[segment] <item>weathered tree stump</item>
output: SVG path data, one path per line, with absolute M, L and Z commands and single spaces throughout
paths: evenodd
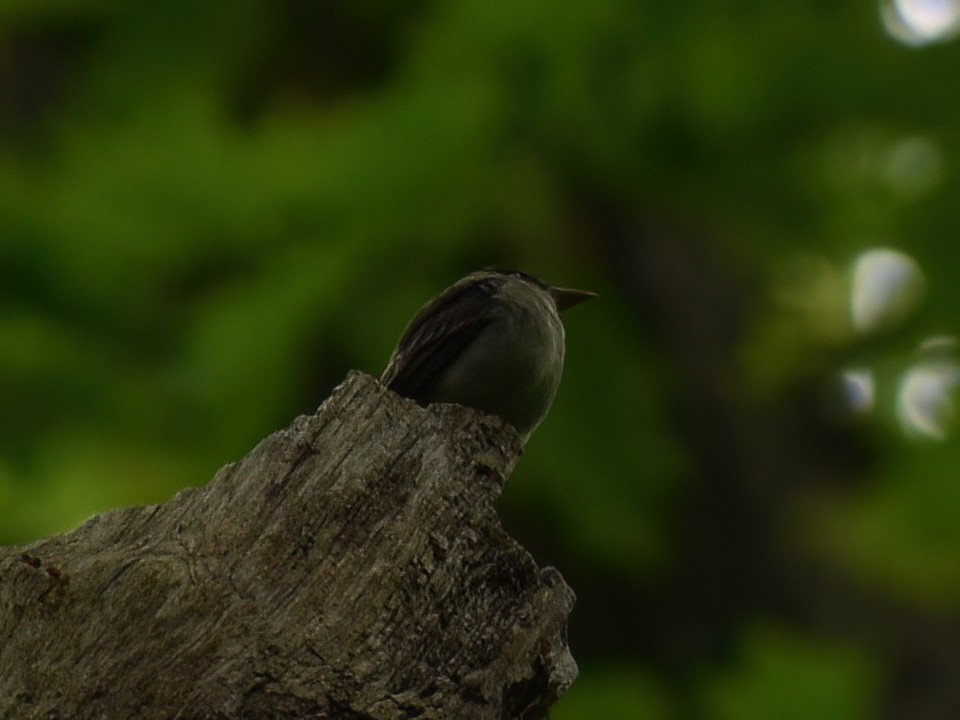
M 206 487 L 182 491 L 165 504 L 110 511 L 93 518 L 75 531 L 22 547 L 0 548 L 0 718 L 171 718 L 184 719 L 345 718 L 356 719 L 447 718 L 538 718 L 572 684 L 577 670 L 566 643 L 566 624 L 575 596 L 554 568 L 539 568 L 527 552 L 503 532 L 493 506 L 521 450 L 515 431 L 498 420 L 454 405 L 423 408 L 388 391 L 367 375 L 353 372 L 315 413 L 266 438 L 245 459 L 222 468 Z

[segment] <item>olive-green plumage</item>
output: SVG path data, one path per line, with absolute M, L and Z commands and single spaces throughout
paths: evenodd
M 459 403 L 498 415 L 514 426 L 525 443 L 550 409 L 562 374 L 565 350 L 565 333 L 559 312 L 595 296 L 589 292 L 550 286 L 520 271 L 490 269 L 469 274 L 426 304 L 410 322 L 392 355 L 380 380 L 393 390 L 424 404 L 443 402 Z

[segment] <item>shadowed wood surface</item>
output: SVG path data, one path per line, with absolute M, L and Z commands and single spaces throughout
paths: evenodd
M 183 490 L 167 503 L 99 514 L 73 532 L 25 546 L 0 548 L 0 718 L 351 718 L 524 718 L 538 718 L 573 683 L 577 670 L 566 643 L 566 624 L 575 596 L 554 568 L 539 568 L 528 553 L 503 532 L 493 506 L 521 450 L 516 431 L 498 420 L 455 405 L 423 408 L 384 389 L 370 377 L 354 371 L 318 410 L 265 439 L 242 460 L 222 468 L 205 488 Z

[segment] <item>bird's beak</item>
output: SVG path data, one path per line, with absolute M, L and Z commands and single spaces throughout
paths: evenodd
M 554 300 L 559 311 L 563 311 L 590 299 L 597 297 L 597 294 L 593 292 L 550 286 L 549 291 Z

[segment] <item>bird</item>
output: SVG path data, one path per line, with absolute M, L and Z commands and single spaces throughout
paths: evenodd
M 550 285 L 523 271 L 498 268 L 487 268 L 467 275 L 427 302 L 409 322 L 391 355 L 380 381 L 390 389 L 425 406 L 434 403 L 456 403 L 499 416 L 517 430 L 524 445 L 549 411 L 561 379 L 565 354 L 565 330 L 559 313 L 594 297 L 596 293 Z

